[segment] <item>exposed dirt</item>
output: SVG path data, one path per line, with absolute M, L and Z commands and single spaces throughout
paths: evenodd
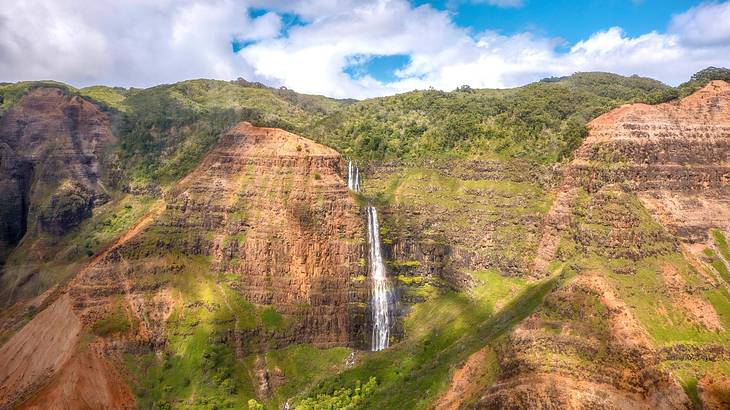
M 488 382 L 489 374 L 492 369 L 488 360 L 491 350 L 488 345 L 473 354 L 469 357 L 462 367 L 456 370 L 453 375 L 447 392 L 438 399 L 432 407 L 435 410 L 451 410 L 460 408 L 463 404 L 476 396 L 479 392 L 482 385 L 479 381 Z
M 709 374 L 702 378 L 698 383 L 698 391 L 702 402 L 703 410 L 725 410 L 730 409 L 730 378 L 721 374 Z
M 27 397 L 35 389 L 42 385 L 68 363 L 78 345 L 82 324 L 72 308 L 72 300 L 68 295 L 64 295 L 39 314 L 10 339 L 0 350 L 0 408 L 5 409 Z
M 356 326 L 364 326 L 362 308 L 352 317 L 352 298 L 367 297 L 367 292 L 353 292 L 350 276 L 362 272 L 357 263 L 362 254 L 363 222 L 341 176 L 342 159 L 336 151 L 282 130 L 256 127 L 244 122 L 222 136 L 220 141 L 193 172 L 168 192 L 136 225 L 97 255 L 66 286 L 49 296 L 50 304 L 0 349 L 1 405 L 24 402 L 28 408 L 133 408 L 135 400 L 116 369 L 120 351 L 159 351 L 166 342 L 166 321 L 177 302 L 165 282 L 155 282 L 161 273 L 177 273 L 184 267 L 169 263 L 169 254 L 212 257 L 211 271 L 239 279 L 227 285 L 255 304 L 275 305 L 278 312 L 300 320 L 280 333 L 266 329 L 233 330 L 237 356 L 243 356 L 242 339 L 248 343 L 259 339 L 262 345 L 281 346 L 297 341 L 326 346 L 353 344 L 351 337 L 360 337 Z M 80 338 L 82 331 L 110 314 L 121 299 L 131 325 L 129 330 L 113 336 Z M 285 376 L 276 371 L 263 377 L 275 388 Z
M 693 294 L 683 278 L 672 265 L 665 264 L 662 268 L 662 274 L 665 284 L 673 299 L 674 304 L 684 310 L 693 321 L 705 327 L 710 330 L 719 332 L 724 330 L 721 320 L 713 306 L 709 302 L 702 298 Z
M 658 368 L 658 355 L 645 331 L 607 281 L 597 273 L 585 272 L 547 297 L 541 309 L 521 323 L 497 351 L 501 369 L 498 381 L 483 393 L 477 403 L 477 408 L 600 409 L 624 408 L 629 409 L 674 409 L 689 408 L 689 400 L 677 381 L 666 372 Z
M 62 409 L 67 410 L 76 409 L 83 410 L 110 409 L 134 409 L 134 399 L 128 387 L 114 368 L 101 356 L 89 350 L 89 345 L 85 348 L 78 352 L 74 356 L 52 380 L 50 384 L 34 395 L 32 400 L 21 405 L 19 409 Z
M 707 243 L 709 229 L 715 227 L 730 232 L 730 83 L 715 80 L 689 97 L 670 103 L 655 105 L 638 104 L 626 105 L 598 117 L 589 124 L 590 133 L 575 154 L 574 159 L 564 172 L 564 180 L 556 191 L 556 200 L 544 223 L 543 237 L 532 275 L 540 277 L 546 275 L 549 262 L 553 260 L 561 232 L 570 224 L 569 208 L 578 188 L 594 193 L 610 184 L 638 194 L 644 205 L 654 216 L 686 244 Z

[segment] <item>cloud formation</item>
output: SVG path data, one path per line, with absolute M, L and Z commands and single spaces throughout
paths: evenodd
M 562 41 L 527 32 L 506 36 L 492 30 L 476 33 L 455 24 L 451 13 L 425 5 L 417 7 L 405 0 L 303 0 L 295 2 L 280 0 L 162 0 L 154 2 L 143 0 L 0 0 L 0 81 L 55 79 L 77 85 L 104 84 L 141 87 L 199 77 L 224 79 L 245 78 L 310 93 L 360 98 L 430 87 L 449 90 L 466 83 L 474 87 L 510 87 L 554 75 L 568 75 L 577 71 L 603 71 L 650 76 L 675 85 L 708 65 L 730 65 L 730 24 L 730 2 L 701 4 L 673 17 L 666 32 L 651 32 L 631 38 L 618 26 L 596 33 L 566 49 Z M 394 81 L 383 82 L 353 67 L 372 57 L 407 54 L 408 62 L 394 72 Z M 490 0 L 490 4 L 505 7 L 521 6 L 520 0 Z M 296 15 L 296 24 L 283 23 Z M 234 52 L 233 42 L 245 46 Z M 251 14 L 252 9 L 268 11 Z

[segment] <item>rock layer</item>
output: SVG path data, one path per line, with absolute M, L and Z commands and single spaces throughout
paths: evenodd
M 589 124 L 590 134 L 575 154 L 575 158 L 567 168 L 555 202 L 544 223 L 543 236 L 533 272 L 537 277 L 547 274 L 547 265 L 554 258 L 561 231 L 566 231 L 570 222 L 570 208 L 579 189 L 592 193 L 609 186 L 637 193 L 645 207 L 674 234 L 687 243 L 707 242 L 709 228 L 714 227 L 730 232 L 730 142 L 730 83 L 723 81 L 714 81 L 690 96 L 678 101 L 657 105 L 635 104 L 623 106 L 597 118 Z
M 730 107 L 730 83 L 715 80 L 693 95 L 678 101 L 653 106 L 642 104 L 626 105 L 601 116 L 589 123 L 590 133 L 566 168 L 553 205 L 543 223 L 543 234 L 533 268 L 533 277 L 544 277 L 550 274 L 551 261 L 570 260 L 563 252 L 596 256 L 611 261 L 624 261 L 615 269 L 616 274 L 634 275 L 635 261 L 683 252 L 693 266 L 704 273 L 703 265 L 697 262 L 704 245 L 709 244 L 711 227 L 730 233 Z M 501 373 L 498 382 L 485 392 L 478 404 L 483 408 L 689 408 L 691 404 L 674 378 L 659 367 L 663 355 L 600 272 L 579 272 L 580 276 L 548 296 L 538 311 L 515 330 L 499 354 Z M 665 267 L 662 278 L 675 303 L 692 320 L 711 331 L 723 331 L 713 307 L 698 294 L 691 294 L 670 267 Z M 574 244 L 575 249 L 562 249 L 562 243 Z
M 104 190 L 99 183 L 101 171 L 101 158 L 103 151 L 114 141 L 109 118 L 93 104 L 77 96 L 69 96 L 59 89 L 51 88 L 41 88 L 30 91 L 0 119 L 0 196 L 4 199 L 0 207 L 0 257 L 22 238 L 28 228 L 34 226 L 37 217 L 39 229 L 57 235 L 62 234 L 90 215 L 94 204 L 107 199 Z
M 177 303 L 205 303 L 200 301 L 178 301 L 170 292 L 190 263 L 204 267 L 189 281 L 212 280 L 221 281 L 254 305 L 269 306 L 285 318 L 285 326 L 239 329 L 237 320 L 228 343 L 254 350 L 284 346 L 295 342 L 312 343 L 318 346 L 359 345 L 366 341 L 363 321 L 367 289 L 351 278 L 365 273 L 358 261 L 364 253 L 364 231 L 362 217 L 341 176 L 342 158 L 334 151 L 288 132 L 241 123 L 221 137 L 220 141 L 195 170 L 175 186 L 137 225 L 95 258 L 65 288 L 49 298 L 49 306 L 15 336 L 0 350 L 0 361 L 3 365 L 3 404 L 17 403 L 34 391 L 41 392 L 28 406 L 79 399 L 96 407 L 126 407 L 133 401 L 107 357 L 114 358 L 118 352 L 158 351 L 166 345 L 168 318 Z M 122 313 L 131 317 L 131 327 L 122 333 L 94 339 L 93 348 L 79 350 L 79 332 L 92 326 L 115 310 L 122 300 Z M 50 322 L 67 330 L 70 343 L 58 343 L 58 337 L 43 337 L 27 342 L 37 327 L 51 326 Z M 49 352 L 54 362 L 25 358 L 18 351 Z M 91 366 L 97 376 L 92 381 L 78 367 Z M 40 367 L 38 371 L 18 368 L 21 360 Z M 61 318 L 49 319 L 61 306 L 67 311 Z

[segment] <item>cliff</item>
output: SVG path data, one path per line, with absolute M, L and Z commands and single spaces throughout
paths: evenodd
M 101 406 L 122 407 L 132 403 L 130 390 L 119 383 L 121 352 L 140 357 L 150 351 L 172 355 L 182 354 L 202 337 L 211 346 L 229 346 L 233 363 L 245 354 L 295 343 L 311 343 L 322 347 L 363 344 L 365 289 L 353 278 L 366 272 L 357 262 L 364 253 L 364 230 L 358 207 L 352 199 L 341 176 L 342 158 L 333 150 L 285 131 L 242 123 L 225 133 L 196 169 L 167 192 L 164 198 L 137 225 L 90 262 L 66 287 L 48 298 L 47 307 L 0 349 L 0 363 L 15 363 L 2 369 L 3 405 L 17 403 L 42 387 L 34 402 L 75 400 L 88 394 L 88 385 L 71 376 L 82 363 L 95 362 L 93 379 L 105 385 L 93 399 Z M 60 327 L 78 329 L 66 335 L 67 343 L 58 344 L 51 337 L 29 339 L 39 329 Z M 17 370 L 24 365 L 16 357 L 32 357 L 39 370 Z M 48 352 L 48 364 L 40 359 L 38 352 Z M 79 335 L 92 334 L 90 341 Z M 66 311 L 61 317 L 51 312 Z
M 100 181 L 102 155 L 105 149 L 115 142 L 109 118 L 93 104 L 77 96 L 70 96 L 55 88 L 39 88 L 29 92 L 0 119 L 0 197 L 4 198 L 0 207 L 0 263 L 11 248 L 21 240 L 29 228 L 59 236 L 89 216 L 94 206 L 109 199 Z
M 719 256 L 726 248 L 724 235 L 730 232 L 728 204 L 730 192 L 730 84 L 716 80 L 694 94 L 677 102 L 655 105 L 636 104 L 623 106 L 592 120 L 588 136 L 565 171 L 553 205 L 546 217 L 532 275 L 540 278 L 568 270 L 575 276 L 565 276 L 564 284 L 548 295 L 538 310 L 514 330 L 498 350 L 500 373 L 497 382 L 479 396 L 477 408 L 527 407 L 544 408 L 689 408 L 693 406 L 673 374 L 681 374 L 686 391 L 698 395 L 686 381 L 708 377 L 693 353 L 680 354 L 671 360 L 684 360 L 682 365 L 669 361 L 662 352 L 668 347 L 688 346 L 687 351 L 711 351 L 727 341 L 727 321 L 722 312 L 728 301 L 714 297 L 727 289 L 726 262 Z M 704 356 L 713 363 L 721 363 L 723 355 Z M 672 373 L 677 367 L 686 372 Z

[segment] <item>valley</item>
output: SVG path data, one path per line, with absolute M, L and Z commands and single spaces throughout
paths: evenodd
M 0 363 L 0 409 L 82 408 L 157 409 L 459 409 L 463 408 L 730 409 L 730 83 L 714 70 L 701 72 L 677 88 L 646 78 L 586 72 L 503 90 L 460 88 L 452 92 L 427 90 L 359 101 L 332 99 L 238 81 L 194 80 L 144 89 L 93 87 L 80 89 L 54 82 L 0 84 Z

